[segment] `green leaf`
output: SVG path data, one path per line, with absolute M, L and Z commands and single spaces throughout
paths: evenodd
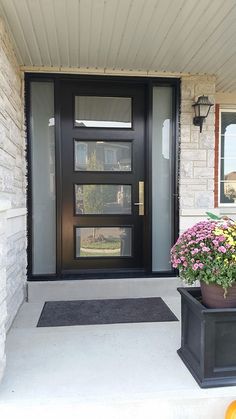
M 206 212 L 207 216 L 211 219 L 216 220 L 221 220 L 221 217 L 218 216 L 210 212 Z

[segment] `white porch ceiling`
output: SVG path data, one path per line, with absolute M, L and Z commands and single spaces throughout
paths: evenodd
M 14 41 L 16 53 L 21 66 L 54 67 L 77 67 L 81 68 L 142 71 L 150 72 L 217 74 L 217 91 L 236 92 L 236 0 L 0 0 L 0 10 L 8 25 Z

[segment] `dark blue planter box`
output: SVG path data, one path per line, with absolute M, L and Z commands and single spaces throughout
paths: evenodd
M 200 288 L 177 288 L 181 295 L 181 347 L 177 352 L 191 373 L 198 383 L 200 387 L 205 388 L 236 385 L 236 308 L 218 309 L 207 309 L 201 302 L 201 293 Z

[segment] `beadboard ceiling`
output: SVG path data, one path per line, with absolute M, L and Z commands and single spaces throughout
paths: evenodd
M 7 23 L 13 38 L 16 52 L 20 65 L 24 67 L 75 67 L 91 69 L 107 69 L 124 71 L 163 72 L 172 73 L 217 74 L 217 90 L 224 92 L 236 92 L 236 0 L 0 0 L 0 10 Z

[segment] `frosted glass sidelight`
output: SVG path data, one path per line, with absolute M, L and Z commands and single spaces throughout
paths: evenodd
M 172 179 L 174 175 L 172 172 L 172 87 L 161 87 L 157 86 L 153 88 L 153 115 L 152 138 L 152 227 L 152 239 L 153 271 L 167 271 L 171 270 L 170 259 L 170 251 L 172 243 Z
M 52 82 L 31 82 L 31 117 L 30 121 L 31 137 L 32 192 L 32 252 L 33 274 L 54 274 L 56 271 L 56 222 L 55 199 L 55 149 L 54 126 L 54 86 Z

